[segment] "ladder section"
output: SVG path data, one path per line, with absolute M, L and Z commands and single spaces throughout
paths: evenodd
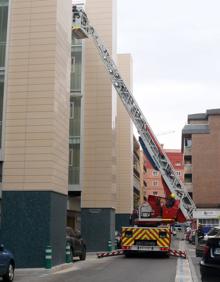
M 105 66 L 110 79 L 115 89 L 133 122 L 136 127 L 144 145 L 155 164 L 155 165 L 160 172 L 170 192 L 175 194 L 180 201 L 180 208 L 187 221 L 187 219 L 193 218 L 193 212 L 196 208 L 194 203 L 180 180 L 167 156 L 163 150 L 137 103 L 131 92 L 127 87 L 118 70 L 109 52 L 95 30 L 90 24 L 86 14 L 82 9 L 78 9 L 75 5 L 73 8 L 73 20 L 72 31 L 77 39 L 82 39 L 91 37 L 92 38 L 102 60 Z

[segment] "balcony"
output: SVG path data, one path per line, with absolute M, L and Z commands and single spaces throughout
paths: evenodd
M 193 184 L 191 183 L 184 183 L 184 187 L 185 187 L 188 193 L 192 193 L 193 191 Z
M 187 155 L 191 156 L 192 154 L 192 147 L 190 146 L 185 146 L 184 149 L 184 155 L 187 156 Z
M 140 181 L 134 174 L 133 179 L 133 187 L 137 189 L 136 190 L 140 191 Z
M 191 174 L 192 172 L 192 164 L 185 164 L 184 167 L 184 174 Z

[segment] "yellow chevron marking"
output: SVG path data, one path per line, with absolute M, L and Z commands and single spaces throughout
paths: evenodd
M 130 246 L 134 244 L 134 240 L 140 240 L 138 239 L 145 240 L 155 240 L 157 241 L 159 246 L 166 247 L 168 247 L 170 244 L 170 235 L 167 229 L 161 229 L 151 228 L 147 229 L 141 228 L 134 228 L 130 227 L 132 228 L 126 228 L 122 230 L 122 244 L 125 246 Z M 126 238 L 125 236 L 125 232 L 127 231 L 131 231 L 133 232 L 133 236 L 130 238 Z M 167 237 L 165 238 L 160 238 L 159 236 L 159 232 L 162 231 L 167 232 Z
M 160 238 L 159 235 L 159 231 L 166 231 L 164 230 L 160 230 L 156 229 L 158 230 L 150 230 L 153 232 L 157 234 L 157 240 L 161 246 L 166 246 L 166 242 L 165 242 L 164 238 Z

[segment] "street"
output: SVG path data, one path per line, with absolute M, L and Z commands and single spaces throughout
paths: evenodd
M 173 248 L 186 250 L 187 254 L 187 259 L 179 258 L 171 256 L 167 258 L 156 255 L 139 256 L 127 258 L 123 255 L 98 259 L 95 253 L 88 253 L 86 261 L 81 261 L 77 259 L 74 260 L 73 264 L 64 265 L 63 268 L 51 270 L 41 269 L 17 269 L 15 275 L 15 282 L 69 282 L 73 281 L 84 282 L 119 282 L 123 281 L 130 282 L 193 282 L 201 282 L 199 267 L 200 258 L 195 256 L 195 246 L 182 240 L 175 240 L 174 243 Z M 209 277 L 203 282 L 215 282 L 219 281 L 219 277 Z
M 77 261 L 71 268 L 52 274 L 35 278 L 30 281 L 41 281 L 50 282 L 50 281 L 57 282 L 63 281 L 67 282 L 72 281 L 88 282 L 86 281 L 95 282 L 112 282 L 110 281 L 119 282 L 123 281 L 134 282 L 140 282 L 147 281 L 151 282 L 166 281 L 175 281 L 176 267 L 176 263 L 177 259 L 173 257 L 169 259 L 165 258 L 140 257 L 130 258 L 126 258 L 123 256 L 117 256 L 119 257 L 114 257 L 99 259 L 93 257 L 84 262 Z M 15 281 L 28 281 L 21 277 L 17 276 Z
M 130 258 L 126 258 L 122 255 L 118 256 L 98 259 L 95 253 L 88 253 L 86 261 L 82 261 L 76 260 L 65 269 L 53 272 L 46 270 L 17 270 L 16 275 L 15 282 L 27 282 L 31 281 L 36 282 L 56 282 L 60 281 L 67 282 L 73 281 L 86 282 L 88 281 L 93 282 L 112 282 L 110 281 L 119 282 L 123 281 L 132 282 L 157 282 L 161 281 L 166 282 L 177 281 L 175 282 L 181 281 L 185 282 L 192 281 L 191 278 L 190 268 L 187 260 L 175 257 L 165 258 L 157 255 L 145 256 L 138 256 Z M 194 260 L 194 267 L 198 276 L 198 281 L 200 281 L 198 269 L 198 259 Z M 177 241 L 175 245 L 181 248 L 185 247 L 185 241 Z M 193 246 L 189 245 L 186 246 L 192 248 L 190 253 L 193 257 L 194 253 L 192 251 Z

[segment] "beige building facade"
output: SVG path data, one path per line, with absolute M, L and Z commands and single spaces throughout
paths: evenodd
M 84 237 L 88 243 L 87 246 L 88 250 L 94 251 L 107 249 L 109 240 L 114 241 L 115 226 L 118 230 L 123 223 L 129 224 L 129 217 L 132 207 L 132 159 L 131 155 L 132 139 L 132 125 L 128 114 L 126 113 L 113 88 L 103 63 L 94 44 L 91 40 L 85 40 L 84 45 L 84 62 L 82 75 L 84 82 L 83 105 L 82 155 L 81 210 L 81 229 Z M 128 85 L 132 87 L 132 63 L 130 55 L 116 55 L 116 0 L 110 0 L 99 1 L 95 0 L 88 0 L 85 5 L 85 9 L 90 21 L 100 36 L 112 57 L 118 65 Z
M 0 169 L 3 168 L 2 179 L 2 223 L 0 237 L 16 256 L 18 267 L 44 267 L 45 246 L 51 245 L 53 253 L 53 265 L 65 262 L 65 228 L 66 224 L 76 228 L 81 228 L 82 234 L 87 242 L 87 250 L 106 250 L 110 239 L 113 244 L 115 229 L 128 222 L 130 213 L 133 208 L 133 199 L 132 124 L 114 90 L 95 47 L 90 40 L 82 41 L 72 38 L 71 46 L 72 1 L 36 0 L 0 0 L 0 9 L 3 9 L 5 17 L 0 26 L 0 84 L 2 125 L 3 125 L 0 156 Z M 119 67 L 128 84 L 132 89 L 132 61 L 129 54 L 116 56 L 116 0 L 87 0 L 85 8 L 90 20 L 102 38 Z M 22 254 L 30 252 L 31 260 Z M 35 240 L 28 240 L 29 236 Z
M 116 147 L 117 171 L 116 170 L 117 190 L 116 217 L 116 229 L 119 231 L 122 225 L 128 225 L 130 215 L 133 209 L 133 177 L 132 173 L 133 169 L 133 156 L 132 152 L 133 148 L 133 127 L 132 122 L 126 110 L 119 97 L 117 99 L 117 119 L 116 126 L 117 124 L 116 139 L 117 140 Z M 133 67 L 131 55 L 129 54 L 119 54 L 117 59 L 119 70 L 125 81 L 127 86 L 132 90 L 133 75 L 132 74 Z
M 2 149 L 3 171 L 2 196 L 2 239 L 11 251 L 16 255 L 17 267 L 42 267 L 44 263 L 44 255 L 46 245 L 51 245 L 54 252 L 53 265 L 65 262 L 65 232 L 66 204 L 68 189 L 68 158 L 69 114 L 70 72 L 71 17 L 71 0 L 63 1 L 41 0 L 15 0 L 13 1 L 0 1 L 8 6 L 8 21 L 7 44 L 5 60 L 3 129 L 3 144 Z M 24 253 L 30 254 L 24 257 Z M 31 237 L 33 241 L 27 239 Z

